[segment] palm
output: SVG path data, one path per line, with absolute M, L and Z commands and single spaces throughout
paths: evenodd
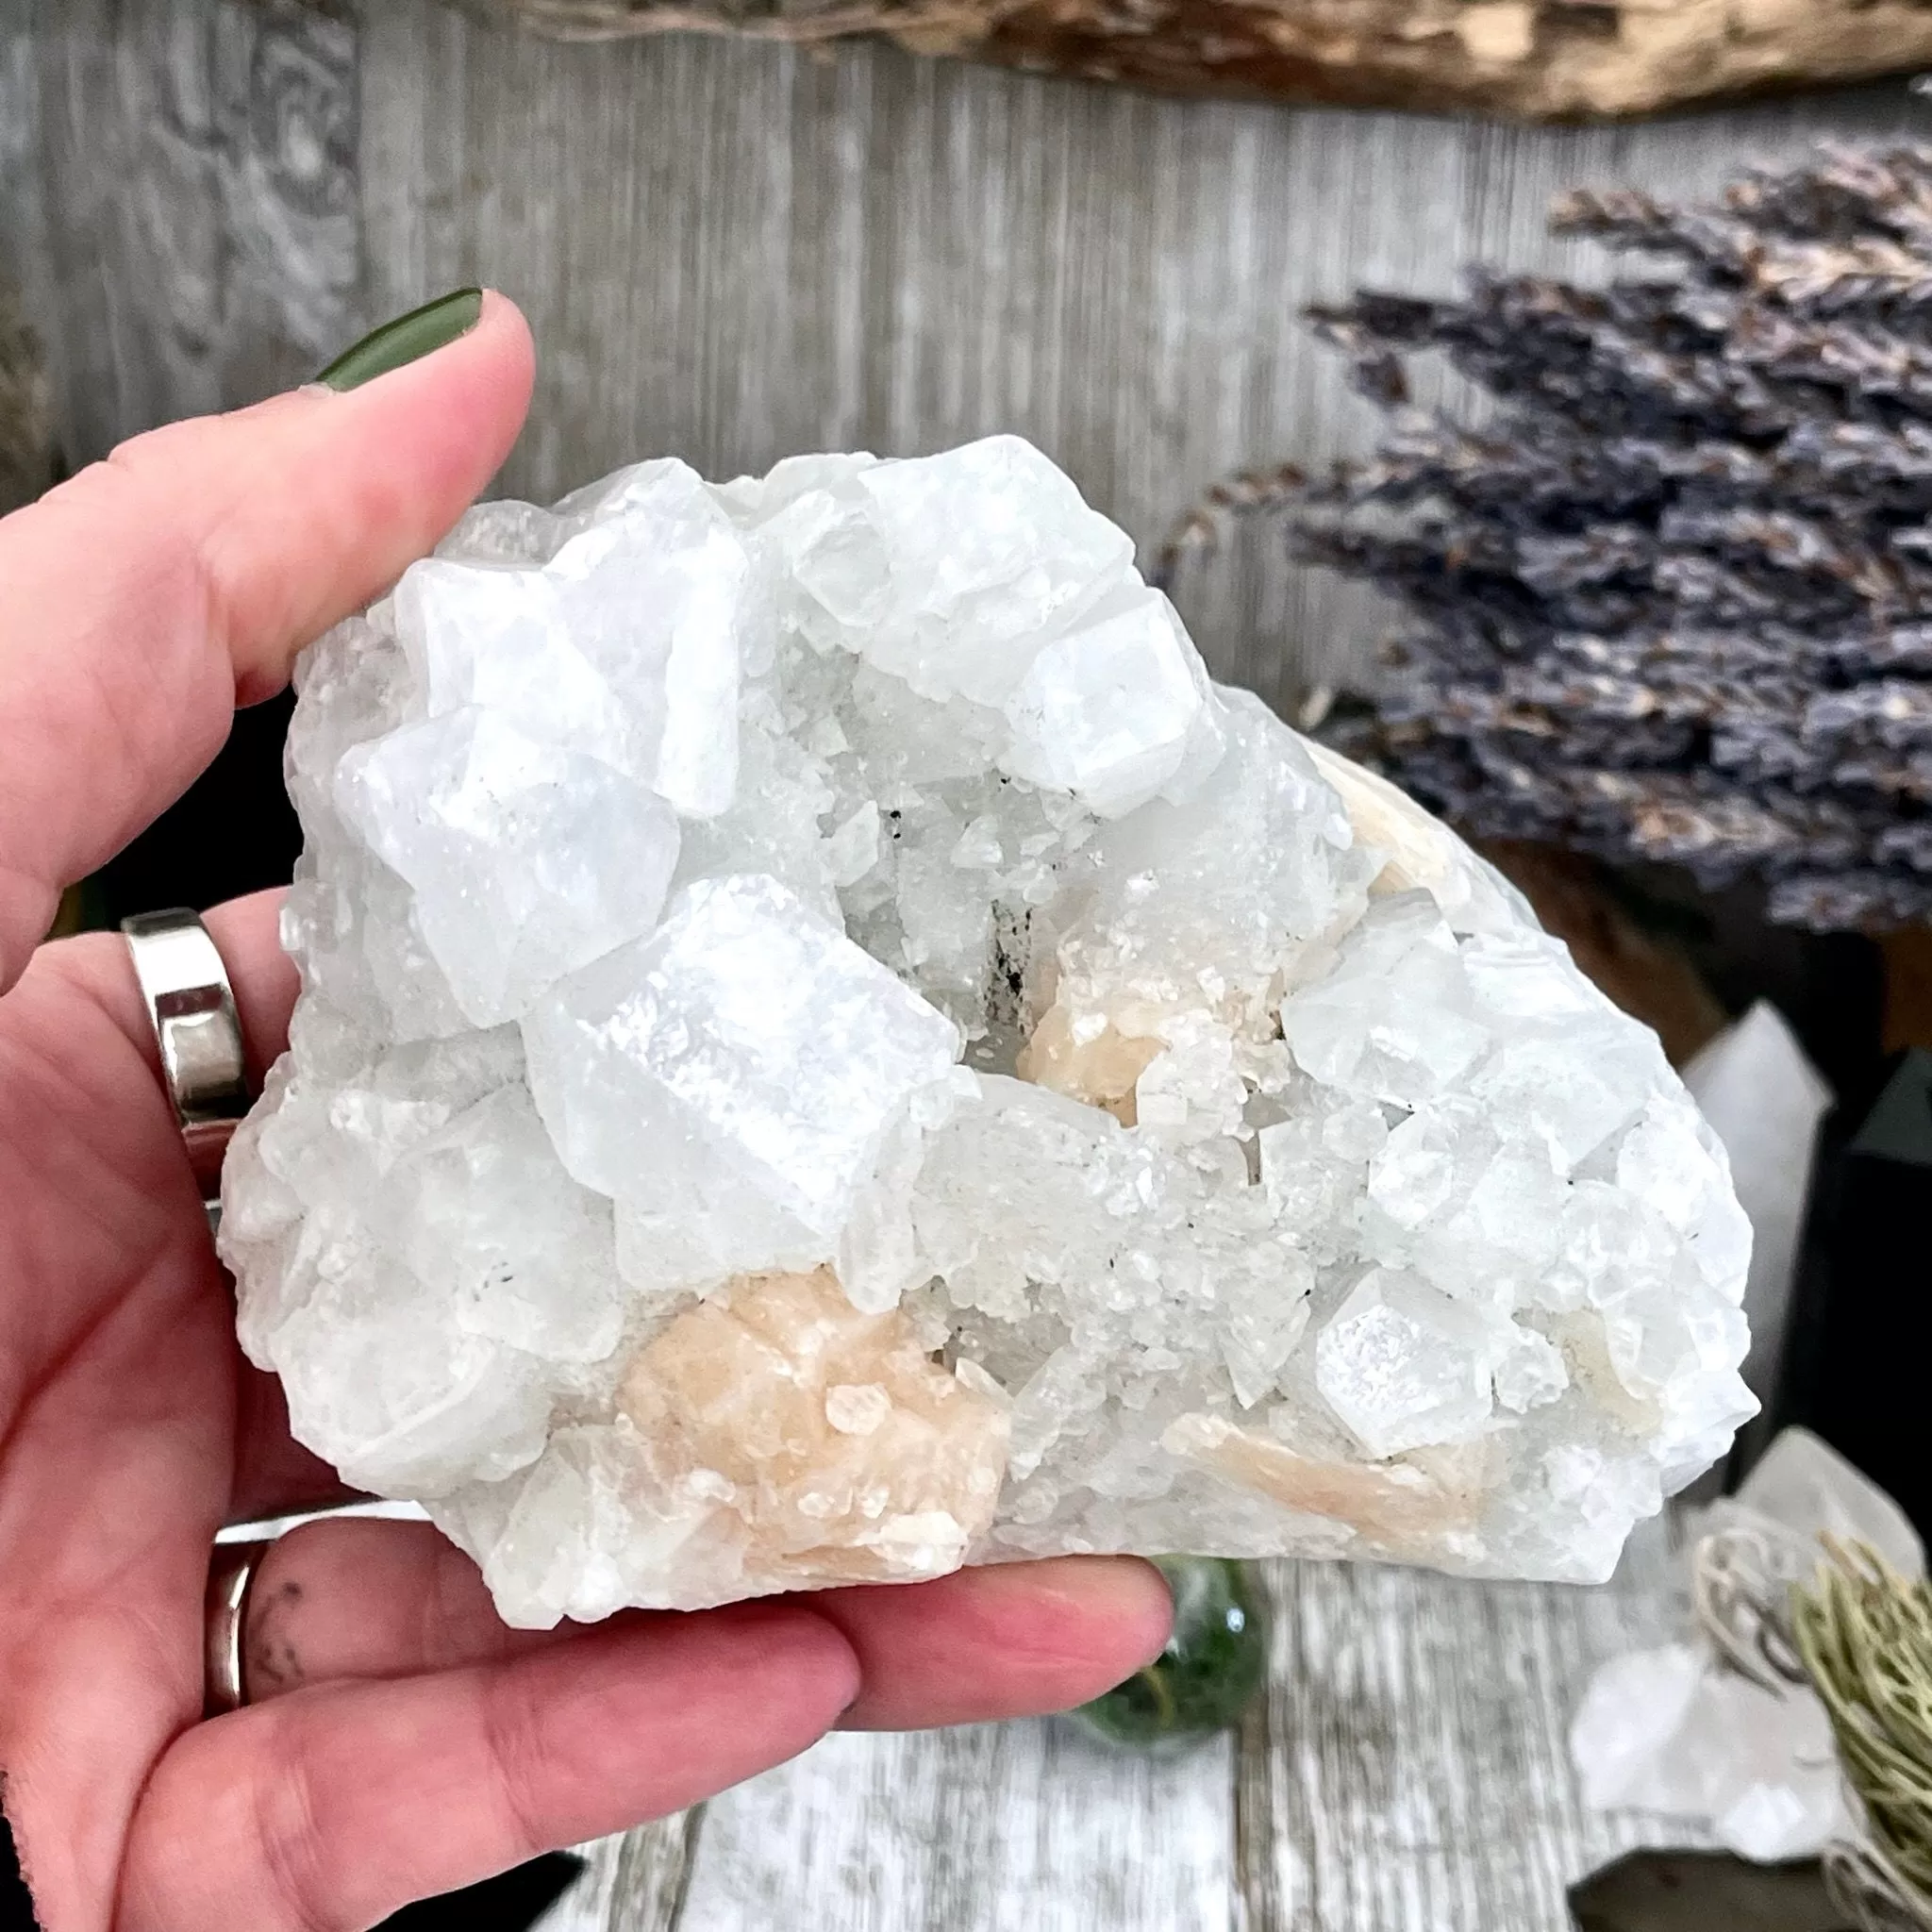
M 35 1840 L 36 1882 L 48 1896 L 109 1894 L 137 1795 L 168 1740 L 199 1715 L 201 1604 L 208 1541 L 234 1495 L 238 1365 L 224 1290 L 169 1112 L 141 1046 L 104 990 L 113 985 L 104 941 L 47 951 L 0 1008 L 0 1276 L 10 1288 L 0 1307 L 0 1673 L 30 1735 L 68 1740 L 61 1765 L 15 1757 L 7 1768 L 15 1786 L 47 1794 L 68 1828 Z M 71 1771 L 85 1775 L 85 1791 L 61 1792 Z

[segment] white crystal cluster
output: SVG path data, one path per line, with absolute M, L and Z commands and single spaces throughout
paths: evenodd
M 558 505 L 485 505 L 386 598 L 307 654 L 288 763 L 308 841 L 284 928 L 305 980 L 288 1053 L 229 1158 L 224 1233 L 249 1355 L 282 1374 L 296 1432 L 358 1485 L 425 1501 L 522 1624 L 1066 1551 L 1292 1552 L 1404 1558 L 1475 1574 L 1601 1578 L 1633 1522 L 1718 1455 L 1753 1406 L 1738 1376 L 1748 1236 L 1722 1156 L 1648 1032 L 1611 1008 L 1493 873 L 1390 787 L 1297 738 L 1251 696 L 1212 686 L 1169 603 L 1136 574 L 1129 541 L 1025 442 L 1000 437 L 924 459 L 811 457 L 717 488 L 676 461 L 645 462 Z

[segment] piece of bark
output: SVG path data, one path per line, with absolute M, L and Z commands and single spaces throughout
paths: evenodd
M 1185 92 L 1260 96 L 1283 101 L 1474 110 L 1539 120 L 1592 120 L 1636 115 L 1710 98 L 1864 78 L 1932 62 L 1932 6 L 1925 0 L 470 0 L 471 5 L 563 38 L 604 38 L 684 29 L 814 42 L 878 32 L 919 53 L 957 56 Z
M 1832 1902 L 1817 1860 L 1772 1868 L 1752 1865 L 1726 1853 L 1646 1851 L 1629 1855 L 1572 1889 L 1571 1902 L 1580 1932 L 1713 1932 L 1722 1925 L 1728 1932 L 1853 1932 L 1850 1916 Z

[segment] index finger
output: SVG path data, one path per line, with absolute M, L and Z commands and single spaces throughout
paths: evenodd
M 175 424 L 137 438 L 0 525 L 0 991 L 10 986 L 51 921 L 60 889 L 94 869 L 167 806 L 208 763 L 225 738 L 234 707 L 268 697 L 285 682 L 296 651 L 331 624 L 378 593 L 443 535 L 503 462 L 526 411 L 534 365 L 527 329 L 513 304 L 486 293 L 475 327 L 442 349 L 345 393 L 308 388 L 229 415 Z

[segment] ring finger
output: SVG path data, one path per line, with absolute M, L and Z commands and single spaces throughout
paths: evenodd
M 895 1728 L 988 1720 L 1064 1708 L 1130 1675 L 1165 1640 L 1169 1610 L 1166 1589 L 1152 1567 L 1129 1558 L 1083 1558 L 972 1569 L 929 1583 L 809 1592 L 790 1601 L 837 1627 L 859 1660 L 864 1690 L 843 1721 L 849 1726 Z M 498 1617 L 476 1565 L 426 1523 L 340 1517 L 301 1525 L 266 1550 L 248 1593 L 243 1634 L 244 1687 L 252 1703 L 331 1680 L 402 1676 L 505 1659 L 579 1633 L 572 1624 L 552 1632 L 510 1629 Z M 625 1624 L 678 1622 L 668 1614 L 627 1613 Z

